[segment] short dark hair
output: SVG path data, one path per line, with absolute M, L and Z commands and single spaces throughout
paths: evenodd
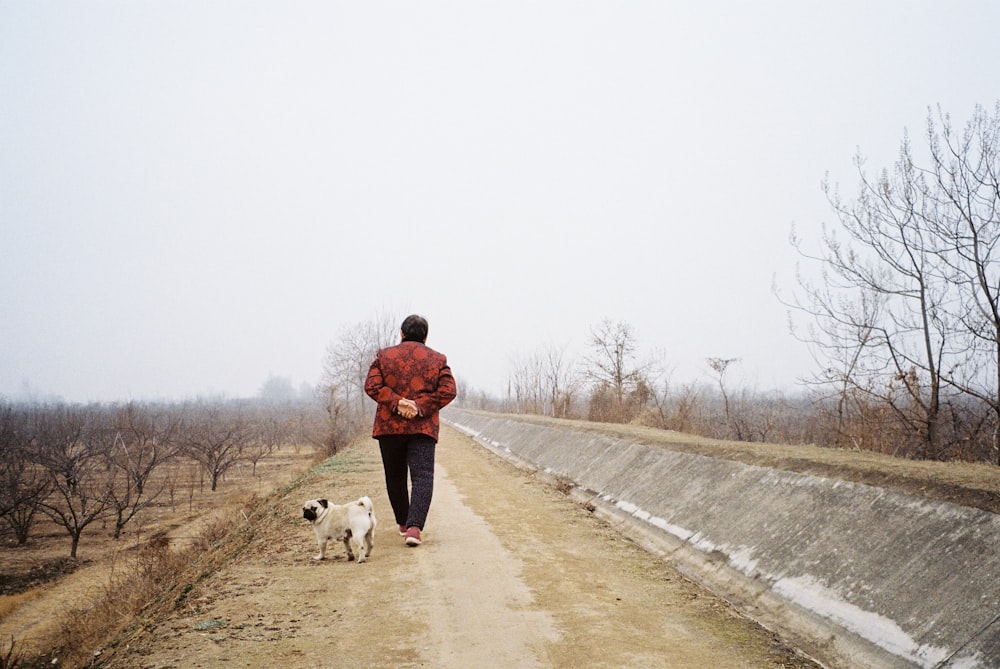
M 427 338 L 429 328 L 427 320 L 420 316 L 414 314 L 405 318 L 402 324 L 401 329 L 402 337 L 403 341 L 416 341 L 421 343 L 425 343 Z

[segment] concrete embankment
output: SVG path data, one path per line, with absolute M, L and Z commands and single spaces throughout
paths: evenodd
M 619 525 L 622 531 L 778 633 L 829 667 L 1000 667 L 1000 518 L 996 514 L 867 485 L 717 459 L 567 427 L 535 424 L 512 416 L 467 411 L 449 407 L 443 419 L 504 458 L 574 485 L 573 496 Z

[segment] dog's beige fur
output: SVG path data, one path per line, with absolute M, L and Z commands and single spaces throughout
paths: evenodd
M 342 505 L 333 504 L 326 499 L 307 500 L 303 505 L 303 517 L 312 523 L 320 553 L 313 559 L 320 560 L 325 559 L 327 541 L 343 541 L 349 560 L 355 560 L 355 553 L 352 549 L 352 541 L 357 547 L 356 559 L 358 563 L 364 562 L 370 555 L 373 547 L 375 530 L 377 523 L 371 499 L 365 495 L 358 500 Z

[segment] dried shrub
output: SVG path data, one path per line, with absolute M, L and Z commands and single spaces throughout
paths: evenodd
M 3 642 L 0 646 L 0 669 L 13 669 L 23 667 L 25 659 L 19 649 L 15 640 L 12 637 L 9 642 Z

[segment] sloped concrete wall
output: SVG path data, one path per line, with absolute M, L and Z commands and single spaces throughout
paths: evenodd
M 543 474 L 570 480 L 577 486 L 573 495 L 621 526 L 622 530 L 761 622 L 786 636 L 821 663 L 833 667 L 1000 667 L 1000 518 L 994 514 L 865 485 L 755 466 L 639 444 L 590 432 L 523 422 L 514 417 L 448 408 L 443 415 L 445 421 L 500 455 Z

